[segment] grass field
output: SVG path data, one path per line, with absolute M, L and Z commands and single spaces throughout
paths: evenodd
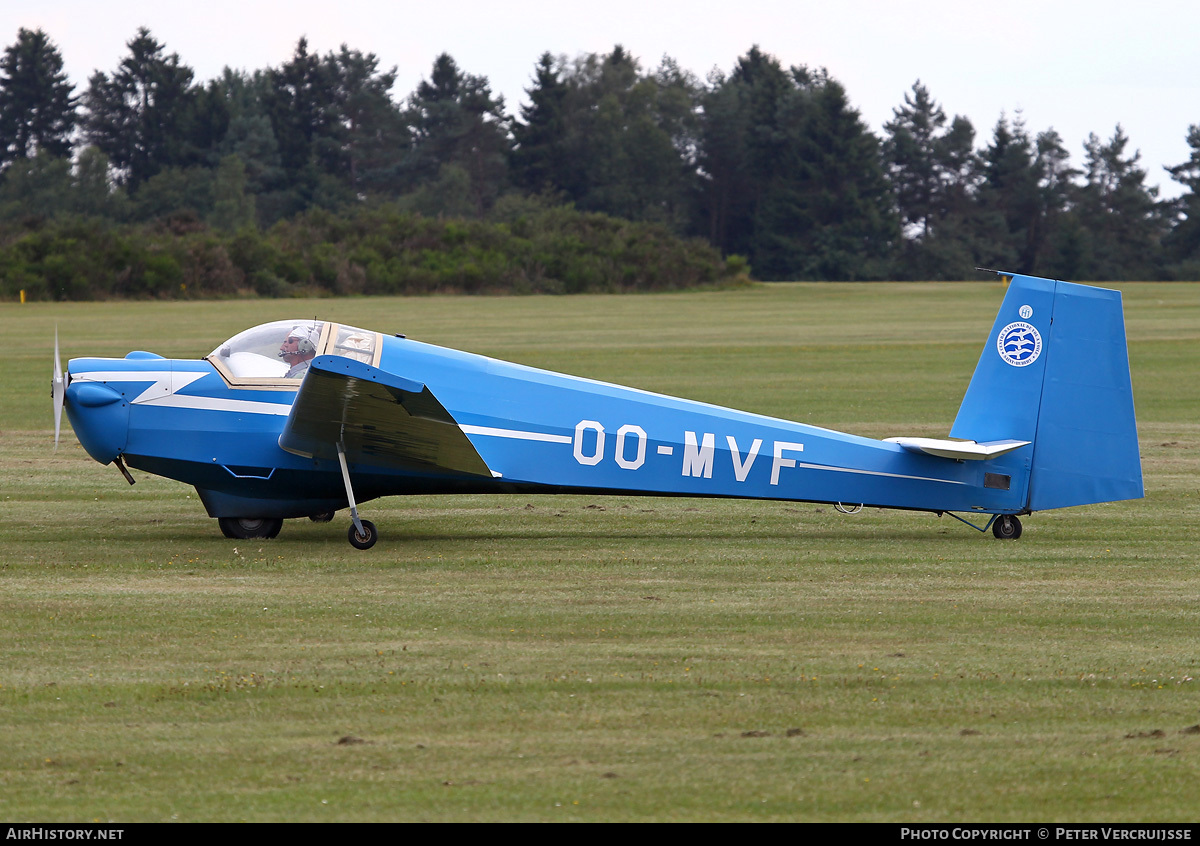
M 288 520 L 276 541 L 226 541 L 189 487 L 139 473 L 135 488 L 85 455 L 68 427 L 55 454 L 48 386 L 56 325 L 64 358 L 148 349 L 170 357 L 199 357 L 239 330 L 268 319 L 315 315 L 540 366 L 874 436 L 946 435 L 1003 295 L 1000 284 L 766 285 L 727 291 L 625 297 L 376 299 L 0 305 L 5 350 L 0 364 L 0 819 L 11 821 L 1019 821 L 1196 821 L 1200 799 L 1200 373 L 1200 284 L 1123 284 L 1147 498 L 1032 515 L 1019 542 L 999 542 L 943 516 L 870 510 L 850 517 L 811 504 L 586 497 L 397 497 L 364 505 L 382 540 L 365 554 L 345 543 L 346 515 L 327 525 Z

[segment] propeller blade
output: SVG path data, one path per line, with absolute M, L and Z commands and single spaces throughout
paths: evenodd
M 52 397 L 54 409 L 55 433 L 55 450 L 57 450 L 60 438 L 61 424 L 61 417 L 65 400 L 65 382 L 61 366 L 59 347 L 58 331 L 56 326 L 53 375 L 52 386 Z

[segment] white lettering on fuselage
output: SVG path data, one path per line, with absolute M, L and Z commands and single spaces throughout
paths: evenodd
M 755 439 L 743 463 L 735 438 L 727 435 L 727 441 L 733 461 L 735 476 L 738 482 L 744 482 L 746 479 L 762 445 L 762 439 Z
M 772 465 L 771 478 L 770 483 L 778 486 L 779 474 L 780 469 L 784 467 L 793 468 L 796 466 L 796 460 L 782 457 L 785 451 L 801 452 L 804 448 L 802 443 L 782 442 L 777 441 L 774 445 L 774 459 Z
M 584 420 L 579 422 L 575 428 L 574 445 L 573 449 L 575 458 L 580 464 L 592 466 L 598 464 L 603 458 L 605 439 L 605 434 L 603 426 L 595 421 Z M 585 454 L 585 440 L 584 433 L 590 430 L 595 432 L 594 451 L 590 456 Z
M 697 478 L 712 479 L 716 449 L 716 437 L 715 433 L 684 431 L 681 475 Z M 596 466 L 606 459 L 606 433 L 602 424 L 593 420 L 583 420 L 576 424 L 572 441 L 574 458 L 581 465 Z M 642 426 L 626 424 L 617 430 L 613 458 L 618 466 L 627 470 L 637 470 L 645 464 L 649 438 Z M 729 449 L 735 479 L 739 482 L 746 482 L 763 445 L 763 439 L 755 437 L 744 454 L 735 437 L 728 434 L 725 439 Z M 779 485 L 781 469 L 797 467 L 797 459 L 786 457 L 786 453 L 802 452 L 804 447 L 802 443 L 774 441 L 770 485 Z M 658 455 L 674 456 L 674 445 L 659 444 L 655 450 Z
M 645 458 L 647 434 L 640 426 L 627 424 L 618 429 L 615 452 L 617 464 L 624 469 L 635 470 L 639 468 L 644 464 Z M 625 445 L 628 435 L 634 435 L 637 439 L 636 455 L 634 459 L 627 459 Z
M 704 433 L 701 443 L 698 447 L 696 433 L 691 431 L 685 431 L 685 438 L 682 475 L 687 476 L 711 478 L 715 443 L 715 435 L 711 433 Z

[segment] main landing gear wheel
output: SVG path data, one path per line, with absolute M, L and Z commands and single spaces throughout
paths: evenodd
M 348 532 L 348 539 L 351 545 L 358 549 L 363 550 L 371 548 L 378 541 L 378 533 L 375 525 L 371 521 L 361 520 L 362 533 L 359 532 L 355 525 L 351 525 Z
M 218 518 L 218 523 L 223 534 L 226 538 L 237 539 L 262 539 L 275 538 L 279 533 L 282 527 L 282 519 L 260 518 Z
M 1022 533 L 1022 526 L 1020 521 L 1015 515 L 999 515 L 993 523 L 992 530 L 995 538 L 1005 540 L 1014 540 L 1020 538 Z

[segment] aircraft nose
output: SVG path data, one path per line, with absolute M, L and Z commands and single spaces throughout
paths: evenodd
M 127 442 L 129 419 L 129 403 L 121 393 L 105 383 L 86 380 L 86 374 L 75 374 L 68 370 L 65 403 L 68 418 L 80 442 L 91 457 L 106 466 L 123 453 Z

